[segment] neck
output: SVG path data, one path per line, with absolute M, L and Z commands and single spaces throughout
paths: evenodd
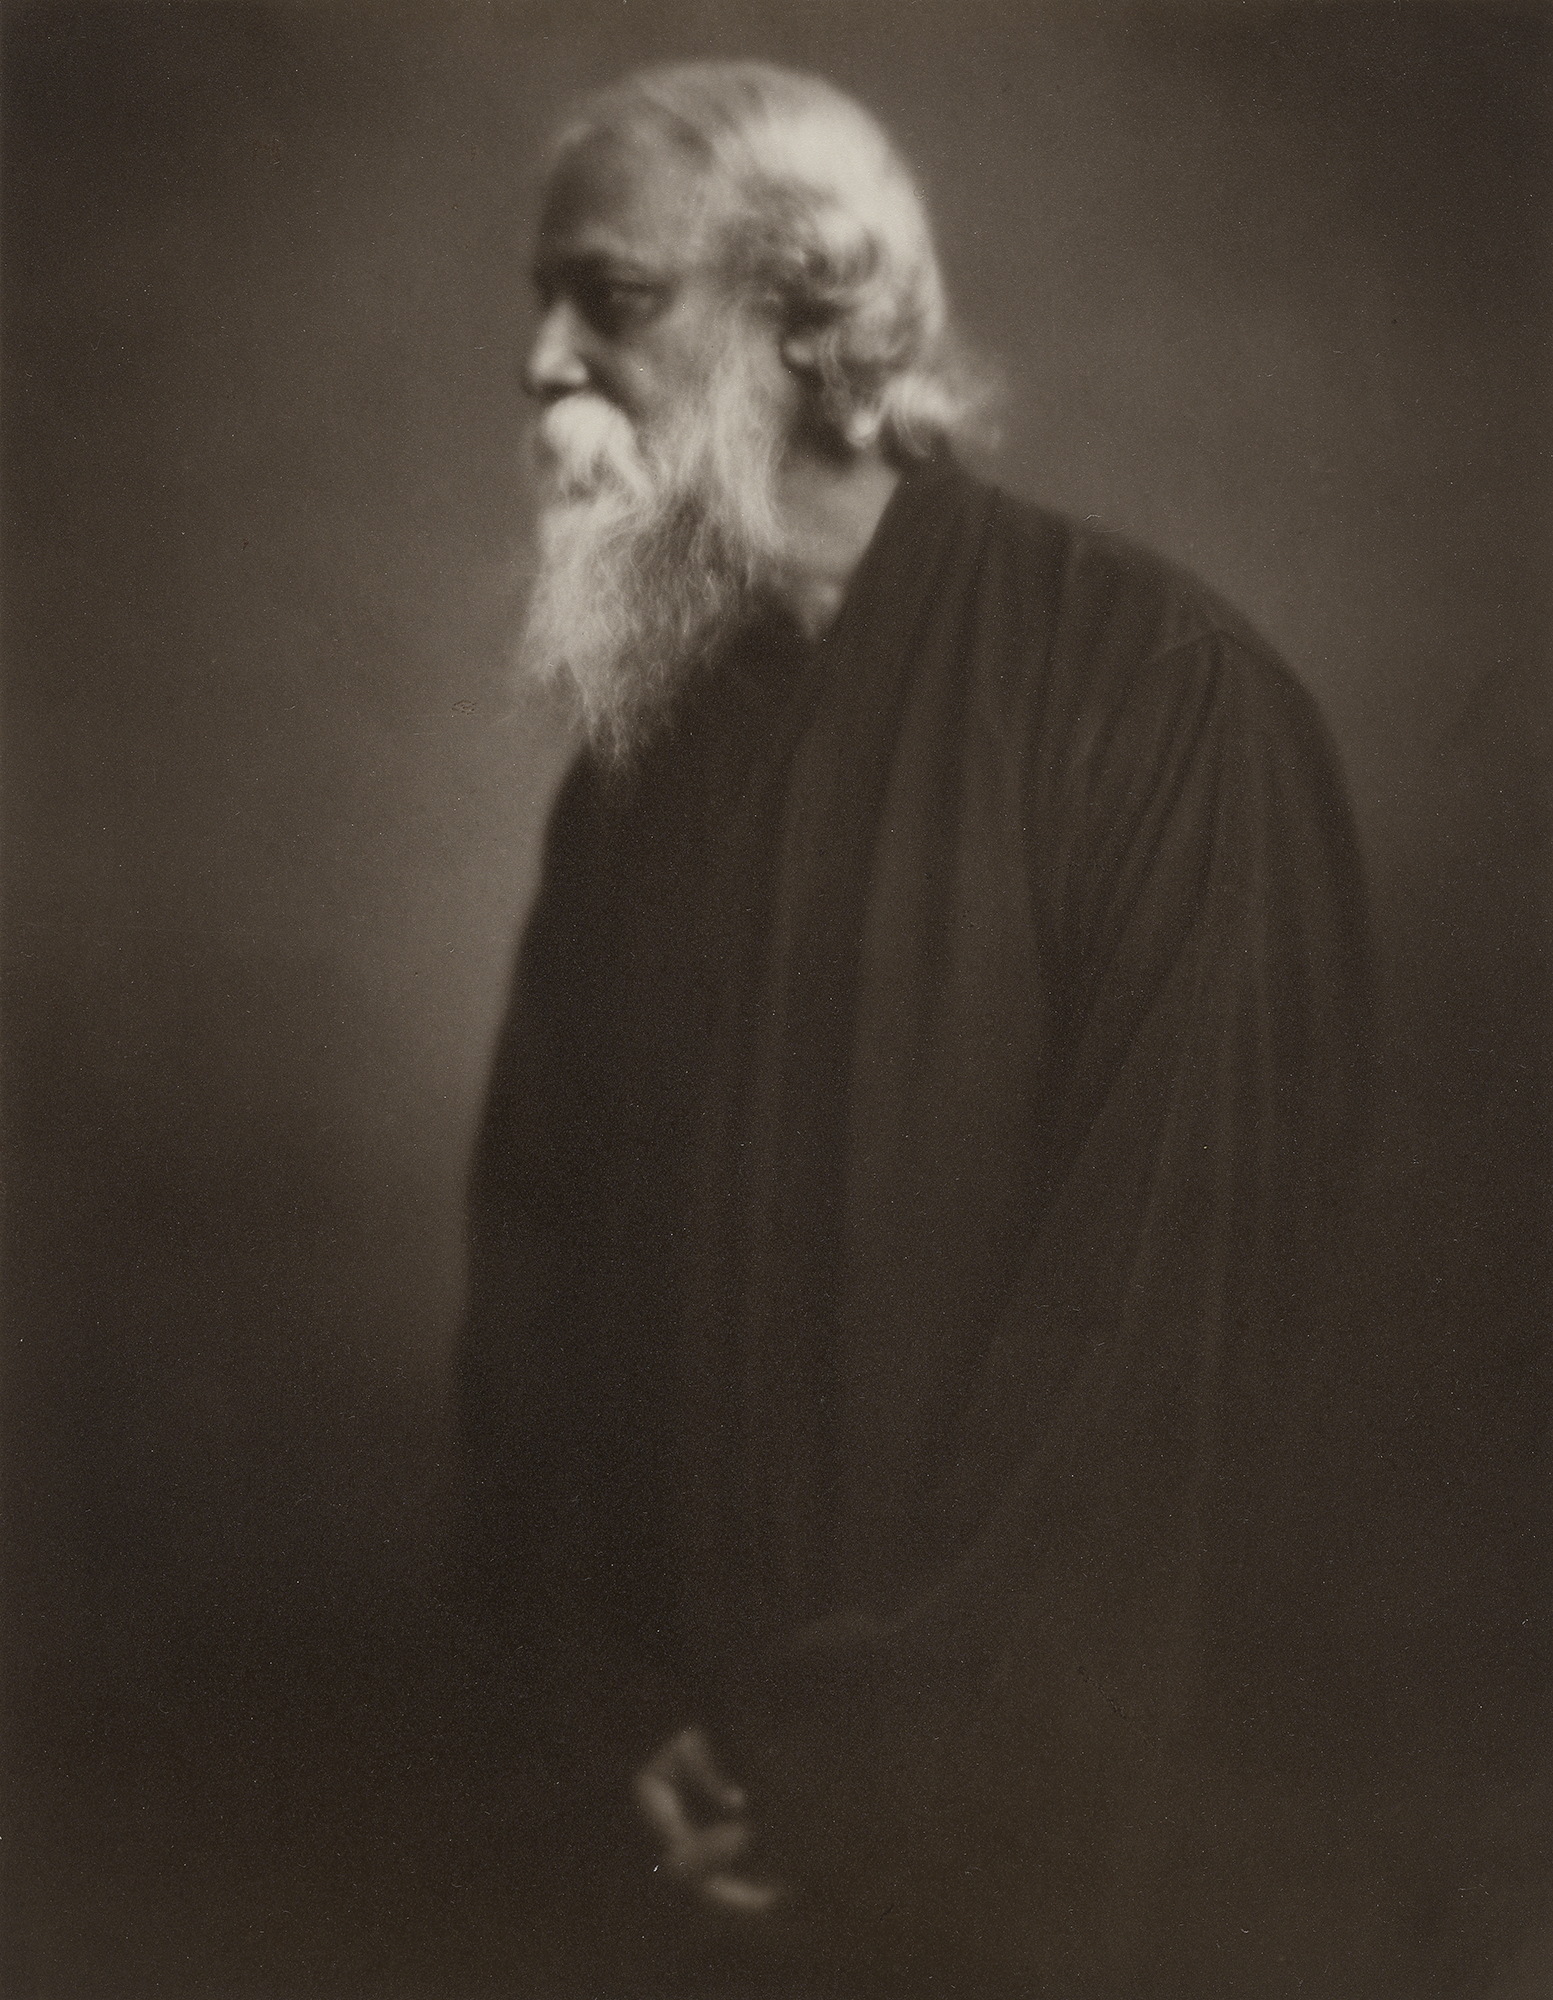
M 819 637 L 831 624 L 840 610 L 848 585 L 874 535 L 901 475 L 875 448 L 841 460 L 822 458 L 810 452 L 795 452 L 784 465 L 779 482 L 779 507 L 784 528 L 784 552 L 778 568 L 777 593 L 809 638 Z

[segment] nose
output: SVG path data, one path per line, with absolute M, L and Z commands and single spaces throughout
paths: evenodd
M 523 386 L 531 396 L 547 400 L 587 387 L 590 377 L 582 346 L 582 329 L 570 301 L 559 297 L 544 311 L 535 332 L 523 370 Z

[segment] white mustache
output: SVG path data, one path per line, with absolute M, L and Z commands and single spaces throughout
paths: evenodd
M 608 489 L 630 499 L 645 499 L 653 493 L 656 484 L 630 420 L 608 400 L 591 392 L 579 391 L 560 398 L 547 409 L 535 429 L 536 452 L 549 480 L 552 498 L 563 501 L 589 499 Z

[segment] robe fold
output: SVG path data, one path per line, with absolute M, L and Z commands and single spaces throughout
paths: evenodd
M 889 1992 L 957 1967 L 969 1990 L 1122 1990 L 1159 1944 L 1212 1836 L 1196 1773 L 1287 1735 L 1323 1672 L 1318 1614 L 1336 1507 L 1323 1478 L 1323 1417 L 1342 1377 L 1342 1228 L 1361 1148 L 1368 1008 L 1364 909 L 1355 838 L 1331 746 L 1310 700 L 1237 613 L 1165 563 L 1006 497 L 942 460 L 903 477 L 830 631 L 813 644 L 771 617 L 732 647 L 627 774 L 581 758 L 562 789 L 497 1059 L 472 1185 L 471 1296 L 461 1386 L 467 1571 L 512 1693 L 545 1745 L 535 1789 L 551 1842 L 587 1838 L 618 1872 L 648 1865 L 601 1829 L 630 1815 L 624 1778 L 673 1729 L 699 1720 L 752 1797 L 762 1867 L 792 1886 L 787 1924 L 826 1966 L 854 1957 Z

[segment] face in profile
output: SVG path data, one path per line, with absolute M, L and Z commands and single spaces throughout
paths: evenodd
M 534 434 L 541 488 L 538 573 L 518 647 L 523 666 L 542 680 L 570 684 L 593 742 L 613 757 L 629 756 L 691 672 L 752 614 L 776 551 L 774 484 L 797 393 L 783 366 L 774 325 L 740 301 L 711 252 L 728 220 L 708 177 L 661 137 L 599 134 L 562 158 L 541 221 L 534 269 L 540 316 L 525 372 L 525 386 L 544 406 Z

